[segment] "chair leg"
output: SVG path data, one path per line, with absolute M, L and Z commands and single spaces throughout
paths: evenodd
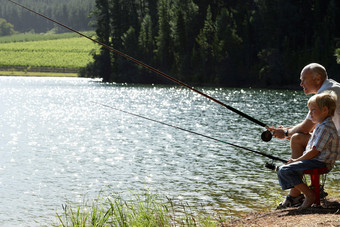
M 319 205 L 320 205 L 320 176 L 317 171 L 318 170 L 314 170 L 313 173 L 312 175 L 311 173 L 311 185 L 313 186 L 316 197 L 314 204 Z
M 327 169 L 328 168 L 319 168 L 315 169 L 312 169 L 306 170 L 305 169 L 304 174 L 308 174 L 310 175 L 311 183 L 311 188 L 314 192 L 316 197 L 315 200 L 314 204 L 318 206 L 320 206 L 320 196 L 321 198 L 320 191 L 321 193 L 320 186 L 320 176 L 329 172 Z M 325 177 L 323 180 L 323 184 L 324 183 Z M 323 185 L 322 186 L 322 192 L 323 190 Z M 327 193 L 324 194 L 327 195 Z

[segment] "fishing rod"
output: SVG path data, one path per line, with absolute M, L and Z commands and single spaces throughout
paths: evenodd
M 270 141 L 272 138 L 272 133 L 268 130 L 268 126 L 264 123 L 228 105 L 227 105 L 220 101 L 194 88 L 172 77 L 167 74 L 162 72 L 159 70 L 140 61 L 126 54 L 107 45 L 88 36 L 57 21 L 35 11 L 31 9 L 12 0 L 7 0 L 14 4 L 23 8 L 50 21 L 59 25 L 60 26 L 65 28 L 102 46 L 105 48 L 110 50 L 121 56 L 138 64 L 164 77 L 172 81 L 193 91 L 219 104 L 247 119 L 267 129 L 261 135 L 261 139 L 266 142 Z
M 199 133 L 186 129 L 173 125 L 160 121 L 143 116 L 133 113 L 123 110 L 104 104 L 97 102 L 93 101 L 89 101 L 91 102 L 98 105 L 112 109 L 120 112 L 150 121 L 158 123 L 163 125 L 181 130 L 190 133 L 204 137 L 215 141 L 223 143 L 228 145 L 246 150 L 260 155 L 264 156 L 273 160 L 280 161 L 284 163 L 287 163 L 287 161 L 277 157 L 261 152 L 257 151 L 244 147 L 227 142 L 216 138 Z M 270 169 L 274 169 L 273 168 L 269 166 L 273 165 L 268 163 L 267 162 L 266 167 Z

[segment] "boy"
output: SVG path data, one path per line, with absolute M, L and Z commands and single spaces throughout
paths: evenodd
M 337 132 L 337 130 L 331 118 L 334 114 L 336 106 L 336 102 L 337 98 L 334 92 L 326 92 L 324 93 L 318 94 L 311 97 L 308 102 L 308 107 L 310 111 L 310 115 L 313 122 L 317 124 L 302 156 L 295 159 L 289 159 L 287 164 L 280 167 L 278 171 L 278 176 L 279 182 L 283 190 L 294 188 L 303 193 L 305 197 L 304 201 L 299 209 L 309 208 L 315 202 L 315 194 L 302 180 L 303 171 L 308 169 L 319 168 L 323 168 L 327 167 L 329 171 L 333 168 L 335 161 L 340 158 L 340 141 Z M 291 200 L 293 197 L 289 194 L 285 200 Z

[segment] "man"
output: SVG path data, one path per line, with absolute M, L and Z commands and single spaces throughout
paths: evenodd
M 330 90 L 334 91 L 337 96 L 337 106 L 334 115 L 332 119 L 337 129 L 339 136 L 340 134 L 340 84 L 333 80 L 329 79 L 325 68 L 321 65 L 317 63 L 312 63 L 307 65 L 302 69 L 300 77 L 301 82 L 300 85 L 303 88 L 305 95 L 315 94 L 319 94 L 325 91 Z M 270 127 L 269 129 L 273 134 L 274 137 L 281 139 L 285 138 L 290 139 L 291 155 L 291 159 L 296 159 L 300 157 L 303 153 L 306 147 L 307 143 L 316 124 L 312 122 L 309 112 L 305 119 L 300 123 L 294 126 L 290 127 L 285 127 L 281 126 L 277 127 Z M 293 188 L 287 197 L 284 202 L 280 203 L 278 208 L 282 208 L 286 207 L 293 206 L 300 203 L 303 199 L 303 195 L 297 190 Z

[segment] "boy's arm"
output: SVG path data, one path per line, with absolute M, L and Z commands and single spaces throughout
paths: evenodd
M 320 152 L 313 146 L 314 147 L 310 150 L 304 153 L 303 155 L 296 159 L 290 159 L 288 160 L 288 164 L 291 163 L 304 160 L 308 160 L 312 159 L 317 156 Z

